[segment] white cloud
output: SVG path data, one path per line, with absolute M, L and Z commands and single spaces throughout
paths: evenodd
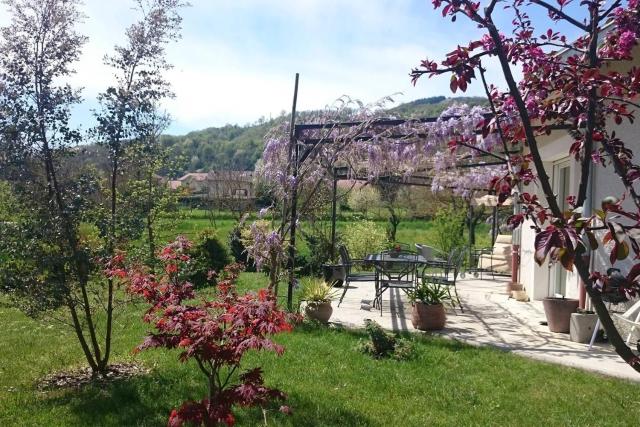
M 369 102 L 397 92 L 404 92 L 403 101 L 449 93 L 447 79 L 423 79 L 414 89 L 407 74 L 425 56 L 440 58 L 453 45 L 442 28 L 451 28 L 422 0 L 190 0 L 193 6 L 183 11 L 184 23 L 183 39 L 168 49 L 168 58 L 176 67 L 167 74 L 177 97 L 166 102 L 165 107 L 175 120 L 170 131 L 175 133 L 228 123 L 246 123 L 290 109 L 295 71 L 301 73 L 299 109 L 321 109 L 343 94 Z M 84 87 L 85 107 L 78 109 L 79 121 L 89 121 L 88 110 L 98 94 L 112 81 L 112 71 L 102 64 L 102 57 L 124 39 L 124 30 L 137 18 L 130 0 L 87 0 L 84 8 L 87 18 L 80 30 L 89 37 L 72 83 Z M 481 94 L 480 88 L 471 87 L 471 93 Z M 474 31 L 472 26 L 462 26 L 462 31 Z

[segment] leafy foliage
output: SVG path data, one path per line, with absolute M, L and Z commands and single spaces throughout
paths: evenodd
M 231 255 L 236 262 L 245 265 L 247 271 L 255 271 L 255 266 L 253 262 L 249 259 L 246 248 L 243 242 L 242 237 L 243 222 L 240 222 L 234 226 L 229 233 L 228 240 L 228 245 L 230 249 Z
M 450 254 L 454 248 L 465 246 L 464 232 L 466 216 L 465 212 L 454 207 L 448 206 L 438 210 L 434 219 L 434 226 L 436 233 L 436 239 L 435 243 L 437 248 L 444 254 Z
M 327 235 L 326 231 L 318 223 L 310 224 L 310 231 L 303 229 L 301 231 L 301 235 L 307 246 L 308 250 L 308 254 L 305 259 L 306 264 L 302 274 L 307 275 L 319 276 L 322 272 L 322 265 L 331 262 L 331 237 Z
M 225 266 L 230 263 L 228 251 L 225 246 L 220 240 L 214 230 L 206 229 L 199 233 L 196 244 L 191 247 L 189 254 L 191 261 L 188 267 L 188 277 L 190 282 L 197 288 L 203 287 L 211 283 L 215 283 L 215 275 L 222 272 Z
M 188 401 L 170 413 L 169 426 L 189 424 L 213 426 L 223 424 L 232 425 L 236 422 L 233 413 L 233 406 L 264 406 L 274 400 L 285 400 L 284 392 L 264 386 L 261 368 L 248 369 L 237 377 L 237 382 L 233 381 L 235 372 L 239 369 L 244 356 L 248 351 L 257 350 L 273 351 L 280 356 L 285 349 L 271 340 L 270 335 L 292 330 L 287 314 L 278 309 L 275 297 L 265 289 L 244 295 L 238 295 L 235 284 L 242 267 L 236 263 L 226 267 L 218 284 L 215 298 L 197 303 L 187 303 L 196 297 L 192 284 L 182 278 L 182 273 L 189 262 L 190 242 L 180 237 L 162 250 L 160 258 L 164 266 L 162 275 L 153 275 L 142 269 L 127 269 L 121 265 L 112 265 L 108 272 L 113 277 L 127 278 L 129 292 L 143 298 L 150 306 L 144 317 L 144 321 L 153 325 L 157 332 L 152 333 L 137 347 L 137 351 L 154 348 L 180 349 L 179 359 L 183 362 L 193 359 L 206 378 L 209 392 L 207 397 L 198 402 Z M 290 412 L 289 407 L 282 406 L 281 411 Z
M 420 282 L 414 289 L 408 292 L 409 299 L 413 302 L 420 302 L 429 305 L 436 305 L 445 303 L 451 300 L 447 287 L 446 287 L 438 283 L 431 283 L 426 279 Z
M 414 352 L 414 346 L 412 341 L 402 338 L 398 338 L 387 332 L 376 322 L 367 318 L 365 321 L 365 329 L 369 336 L 370 340 L 361 342 L 358 347 L 361 352 L 368 354 L 376 358 L 381 358 L 390 357 L 397 360 L 405 360 L 411 358 Z
M 300 295 L 300 301 L 304 301 L 310 304 L 316 304 L 330 302 L 334 299 L 338 292 L 338 291 L 334 289 L 323 281 L 319 279 L 309 278 L 302 282 L 302 289 Z
M 375 187 L 369 186 L 366 186 L 352 190 L 350 193 L 347 200 L 348 206 L 354 211 L 363 213 L 366 217 L 368 211 L 372 209 L 379 208 L 381 204 L 380 192 Z
M 350 254 L 353 258 L 360 259 L 364 258 L 368 254 L 378 252 L 386 247 L 387 241 L 386 231 L 375 222 L 367 220 L 359 220 L 345 230 L 342 234 L 341 239 L 347 248 Z

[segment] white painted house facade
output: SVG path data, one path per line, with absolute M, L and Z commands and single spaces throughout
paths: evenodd
M 522 227 L 520 240 L 521 248 L 519 280 L 525 287 L 530 298 L 536 300 L 560 294 L 570 298 L 578 298 L 581 284 L 577 272 L 568 272 L 557 265 L 537 265 L 534 260 L 534 245 L 535 233 L 530 222 L 525 222 Z M 564 208 L 568 208 L 564 201 L 567 195 L 577 195 L 580 177 L 580 164 L 568 155 L 572 139 L 566 131 L 554 131 L 551 135 L 539 138 L 539 149 L 559 203 L 564 202 Z M 585 209 L 592 211 L 601 208 L 601 200 L 608 196 L 621 197 L 625 190 L 621 181 L 614 172 L 613 167 L 609 164 L 606 168 L 594 164 L 590 192 Z M 627 120 L 620 126 L 612 125 L 611 129 L 616 131 L 616 135 L 640 158 L 640 111 L 636 111 L 636 123 L 630 124 Z M 605 272 L 609 266 L 609 249 L 601 246 L 591 254 L 590 261 L 593 269 Z M 626 260 L 615 264 L 624 274 L 630 268 L 632 255 Z M 531 185 L 524 190 L 536 194 L 544 201 L 541 189 L 536 185 Z M 518 244 L 518 233 L 514 233 L 514 244 Z M 640 58 L 640 49 L 636 49 L 635 57 Z M 631 203 L 627 200 L 624 206 L 631 209 Z M 636 60 L 634 65 L 640 65 L 640 60 Z

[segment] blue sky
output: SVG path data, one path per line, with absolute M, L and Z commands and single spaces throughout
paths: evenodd
M 441 58 L 458 43 L 465 43 L 478 34 L 474 26 L 465 22 L 452 23 L 433 10 L 430 0 L 191 0 L 191 6 L 183 11 L 183 38 L 168 49 L 169 61 L 176 67 L 168 73 L 176 98 L 165 102 L 164 107 L 172 116 L 173 123 L 167 132 L 176 134 L 228 123 L 244 124 L 290 110 L 295 72 L 300 72 L 299 109 L 320 109 L 344 94 L 368 103 L 397 92 L 404 93 L 396 99 L 401 102 L 430 96 L 449 95 L 447 78 L 424 79 L 414 88 L 407 74 L 424 57 Z M 76 112 L 76 121 L 86 127 L 91 125 L 90 109 L 95 105 L 93 100 L 110 80 L 110 71 L 102 65 L 102 57 L 121 41 L 125 28 L 137 19 L 132 0 L 85 0 L 84 10 L 88 18 L 80 30 L 89 37 L 73 83 L 83 87 L 86 101 Z M 482 95 L 482 88 L 476 84 L 469 87 L 468 94 Z M 6 23 L 6 16 L 0 15 L 0 23 Z M 494 63 L 488 68 L 498 71 Z

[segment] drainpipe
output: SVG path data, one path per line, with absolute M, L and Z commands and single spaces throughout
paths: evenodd
M 589 180 L 588 178 L 586 196 L 583 206 L 583 217 L 588 217 L 592 215 L 593 195 L 593 181 L 596 177 L 593 175 L 595 171 L 592 164 L 590 162 Z M 587 297 L 585 283 L 579 278 L 579 306 L 582 310 L 586 308 Z M 587 265 L 591 266 L 593 258 L 591 255 L 592 250 L 587 250 L 583 256 L 583 260 Z
M 512 272 L 511 279 L 511 283 L 518 284 L 518 275 L 520 264 L 521 229 L 522 224 L 513 230 L 512 237 L 512 245 L 511 268 Z M 514 215 L 520 213 L 520 206 L 519 201 L 520 189 L 518 184 L 518 188 L 512 193 L 512 197 L 513 209 Z

